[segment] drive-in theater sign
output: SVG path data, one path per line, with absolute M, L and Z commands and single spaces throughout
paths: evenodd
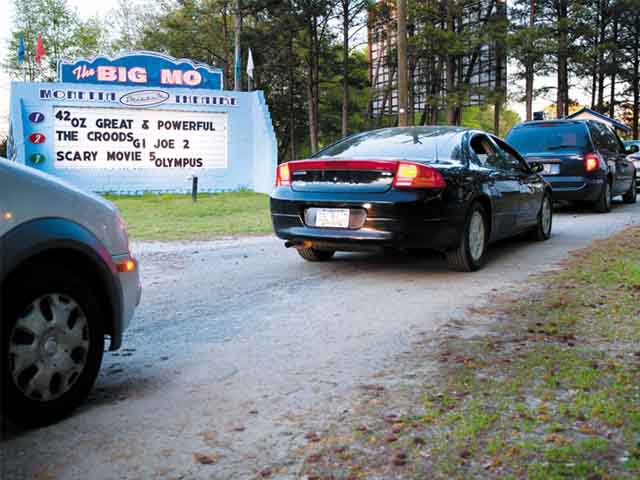
M 222 72 L 218 69 L 149 52 L 137 52 L 114 58 L 98 57 L 94 59 L 60 63 L 57 83 L 12 82 L 9 154 L 11 159 L 57 176 L 88 190 L 119 193 L 166 192 L 184 192 L 190 185 L 189 177 L 198 176 L 201 191 L 214 191 L 247 188 L 263 192 L 271 191 L 277 160 L 277 147 L 270 116 L 262 92 L 224 91 Z

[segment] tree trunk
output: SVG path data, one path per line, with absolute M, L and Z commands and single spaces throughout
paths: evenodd
M 318 89 L 318 76 L 319 70 L 318 66 L 319 58 L 319 46 L 317 17 L 312 17 L 309 22 L 310 32 L 309 71 L 307 84 L 308 106 L 310 145 L 311 153 L 314 154 L 318 151 L 318 113 L 317 109 L 319 104 L 317 93 Z
M 288 60 L 289 90 L 289 107 L 290 111 L 289 118 L 290 125 L 289 129 L 290 141 L 290 160 L 296 160 L 297 156 L 296 141 L 296 120 L 295 97 L 295 73 L 293 39 L 293 34 L 289 30 L 288 47 L 289 51 Z
M 609 116 L 614 119 L 615 113 L 615 105 L 616 101 L 615 97 L 616 91 L 616 75 L 617 65 L 618 31 L 618 22 L 615 15 L 613 17 L 613 47 L 611 53 L 612 69 L 611 78 L 609 110 Z
M 450 126 L 454 124 L 456 115 L 454 102 L 451 101 L 452 99 L 455 87 L 455 80 L 456 76 L 455 69 L 456 65 L 454 56 L 448 52 L 446 63 L 446 89 L 445 93 L 447 97 L 447 122 Z M 455 18 L 453 12 L 454 5 L 452 5 L 453 1 L 447 1 L 446 11 L 447 13 L 446 20 L 447 30 L 451 33 L 455 33 Z
M 604 109 L 605 68 L 604 65 L 604 55 L 601 50 L 598 55 L 598 63 L 597 67 L 598 75 L 597 100 L 597 110 L 601 113 Z M 603 45 L 606 40 L 606 8 L 607 0 L 599 0 L 599 14 L 600 30 L 599 34 L 598 45 Z
M 556 106 L 557 118 L 565 118 L 568 114 L 568 31 L 566 21 L 568 10 L 567 0 L 559 0 L 557 4 L 558 5 L 557 18 L 559 30 L 558 35 L 558 56 L 557 79 L 557 104 Z
M 398 82 L 398 125 L 403 127 L 408 125 L 408 81 L 407 48 L 407 0 L 397 0 L 397 40 Z
M 640 78 L 640 16 L 637 12 L 635 15 L 635 25 L 633 51 L 633 71 L 632 78 L 633 100 L 633 119 L 632 121 L 633 137 L 636 141 L 639 136 L 640 99 L 640 84 L 639 86 Z
M 346 137 L 348 134 L 348 121 L 349 85 L 349 14 L 349 0 L 342 0 L 343 16 L 343 80 L 341 130 L 342 138 Z
M 235 47 L 234 79 L 234 90 L 238 91 L 242 90 L 242 82 L 241 59 L 241 48 L 240 41 L 242 26 L 242 18 L 240 0 L 235 0 L 235 33 L 234 37 Z
M 529 55 L 526 62 L 525 69 L 525 92 L 526 114 L 526 120 L 531 121 L 533 117 L 533 104 L 534 82 L 534 64 L 532 55 Z M 536 13 L 537 5 L 536 0 L 531 0 L 531 5 L 529 19 L 529 28 L 532 29 L 535 25 Z

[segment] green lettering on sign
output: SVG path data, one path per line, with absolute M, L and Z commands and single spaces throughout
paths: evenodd
M 43 163 L 45 163 L 44 162 L 46 158 L 43 154 L 38 153 L 34 153 L 36 154 L 31 155 L 30 160 L 31 163 L 37 165 Z

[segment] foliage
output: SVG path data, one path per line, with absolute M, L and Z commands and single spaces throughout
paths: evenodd
M 81 19 L 77 11 L 69 6 L 66 0 L 12 0 L 15 14 L 8 50 L 3 66 L 14 78 L 26 78 L 32 81 L 48 81 L 56 79 L 57 66 L 59 59 L 91 56 L 108 51 L 106 30 L 100 19 L 93 17 L 85 20 Z M 39 66 L 35 61 L 35 54 L 37 38 L 41 33 L 46 53 L 46 55 Z M 17 55 L 20 31 L 24 34 L 25 60 L 21 66 L 18 62 Z
M 494 114 L 492 106 L 486 107 L 472 106 L 474 107 L 468 107 L 463 110 L 461 126 L 488 131 L 493 131 Z M 507 109 L 503 109 L 500 119 L 500 127 L 499 136 L 504 137 L 513 126 L 523 121 L 516 112 Z
M 469 77 L 473 66 L 486 51 L 486 45 L 505 50 L 515 68 L 510 71 L 511 79 L 528 81 L 524 92 L 514 90 L 514 81 L 508 84 L 513 99 L 530 103 L 540 94 L 555 92 L 558 113 L 563 114 L 573 107 L 576 88 L 592 94 L 591 107 L 609 114 L 616 113 L 633 125 L 637 137 L 640 109 L 640 0 L 514 0 L 509 3 L 508 18 L 497 9 L 500 2 L 467 0 L 409 0 L 409 69 L 425 71 L 419 82 L 410 87 L 424 89 L 426 100 L 422 111 L 409 110 L 414 124 L 458 123 L 494 131 L 492 116 L 498 116 L 501 134 L 517 119 L 514 113 L 504 110 L 505 84 L 472 87 Z M 372 118 L 372 96 L 382 94 L 369 86 L 369 69 L 376 70 L 380 65 L 368 65 L 368 51 L 361 47 L 366 12 L 375 9 L 376 18 L 385 25 L 383 36 L 389 47 L 388 67 L 392 74 L 382 93 L 390 106 L 396 74 L 394 3 L 359 0 L 242 0 L 239 14 L 242 19 L 241 39 L 243 66 L 251 47 L 255 65 L 254 87 L 264 91 L 272 115 L 281 160 L 304 157 L 348 133 L 397 123 L 390 114 Z M 161 0 L 153 3 L 142 0 L 120 0 L 107 27 L 96 18 L 83 20 L 65 0 L 13 0 L 16 15 L 11 32 L 10 48 L 4 66 L 14 78 L 24 74 L 35 81 L 53 79 L 57 59 L 136 49 L 153 50 L 218 66 L 224 71 L 224 82 L 228 89 L 233 84 L 235 17 L 234 3 L 227 0 Z M 27 52 L 33 53 L 37 34 L 42 32 L 47 53 L 43 67 L 38 67 L 28 53 L 24 71 L 16 64 L 18 33 L 24 31 Z M 464 13 L 482 4 L 479 17 L 471 22 L 463 21 Z M 541 87 L 538 77 L 556 75 L 556 87 Z M 471 98 L 483 98 L 481 107 L 468 107 Z M 242 69 L 243 85 L 247 84 L 246 72 Z

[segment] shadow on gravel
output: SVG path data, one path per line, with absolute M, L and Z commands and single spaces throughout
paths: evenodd
M 593 207 L 587 204 L 572 203 L 566 202 L 559 202 L 554 204 L 554 213 L 570 214 L 577 215 L 607 215 L 600 213 L 594 211 Z M 612 200 L 612 212 L 620 208 L 626 206 L 622 201 L 618 200 Z
M 421 274 L 454 273 L 448 267 L 444 254 L 436 251 L 424 250 L 412 250 L 410 251 L 388 251 L 377 253 L 366 253 L 338 252 L 333 260 L 325 265 L 335 267 L 352 266 L 374 268 L 387 272 L 398 273 L 417 273 Z M 517 236 L 512 238 L 499 241 L 491 244 L 488 249 L 485 267 L 490 267 L 505 257 L 515 254 L 521 249 L 525 249 L 534 243 L 523 236 Z

